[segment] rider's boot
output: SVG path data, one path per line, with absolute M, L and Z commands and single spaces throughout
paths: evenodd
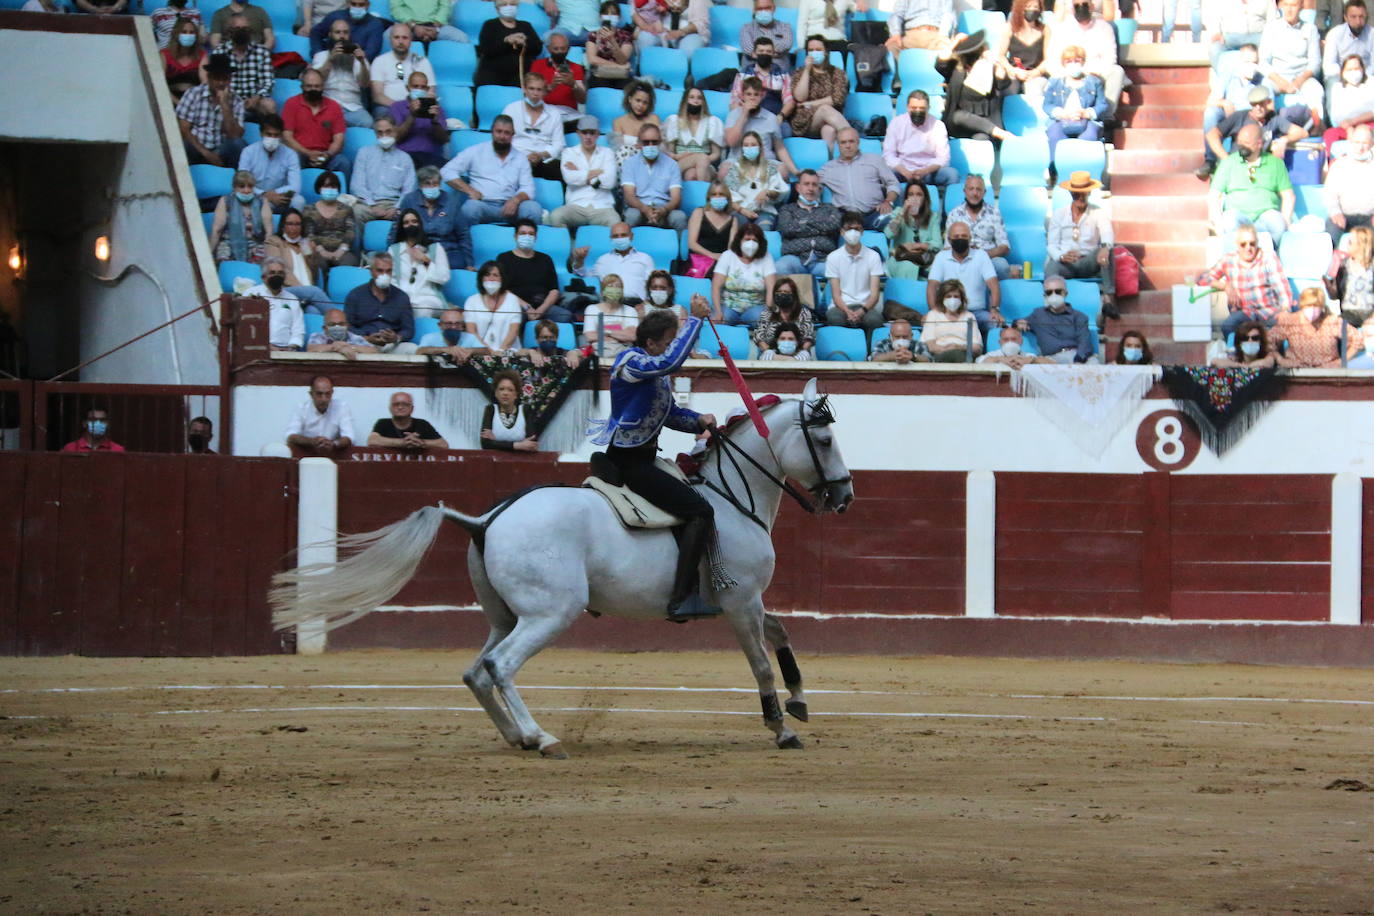
M 667 619 L 672 622 L 683 623 L 692 620 L 717 616 L 722 613 L 721 608 L 707 604 L 699 594 L 700 566 L 713 532 L 713 523 L 712 519 L 694 518 L 685 523 L 678 535 L 679 557 L 672 591 L 667 610 Z

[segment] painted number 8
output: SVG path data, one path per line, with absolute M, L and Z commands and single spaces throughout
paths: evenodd
M 1154 428 L 1156 439 L 1153 449 L 1155 457 L 1160 463 L 1168 465 L 1178 464 L 1185 457 L 1186 449 L 1182 439 L 1183 425 L 1176 416 L 1165 416 L 1156 421 Z

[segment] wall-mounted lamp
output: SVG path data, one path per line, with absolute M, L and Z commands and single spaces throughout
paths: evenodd
M 18 241 L 11 245 L 7 259 L 7 263 L 11 271 L 16 278 L 22 278 L 25 268 L 25 258 L 22 246 Z
M 102 235 L 96 238 L 94 245 L 94 254 L 97 260 L 104 262 L 108 261 L 110 257 L 110 244 L 107 236 Z

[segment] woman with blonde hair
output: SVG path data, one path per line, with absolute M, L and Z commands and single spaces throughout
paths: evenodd
M 752 130 L 745 133 L 741 141 L 741 156 L 724 175 L 724 183 L 730 192 L 736 212 L 735 218 L 743 224 L 753 222 L 765 231 L 773 229 L 776 219 L 776 202 L 788 191 L 788 186 L 775 164 L 767 157 L 760 134 Z
M 714 166 L 721 161 L 724 145 L 723 124 L 720 118 L 711 114 L 703 90 L 694 87 L 685 91 L 677 113 L 668 118 L 663 131 L 665 152 L 678 163 L 684 181 L 711 181 L 714 175 Z
M 1361 327 L 1374 309 L 1374 230 L 1368 227 L 1357 227 L 1350 230 L 1341 249 L 1336 250 L 1323 281 L 1329 297 L 1340 301 L 1342 315 L 1353 327 Z
M 611 360 L 635 341 L 637 328 L 642 316 L 641 310 L 624 302 L 624 282 L 619 275 L 610 272 L 601 278 L 601 301 L 586 308 L 583 320 L 583 336 L 586 343 L 595 348 L 600 358 Z

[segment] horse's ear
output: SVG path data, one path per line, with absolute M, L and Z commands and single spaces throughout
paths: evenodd
M 808 405 L 814 404 L 819 396 L 817 379 L 813 377 L 806 383 L 803 394 L 803 400 Z

